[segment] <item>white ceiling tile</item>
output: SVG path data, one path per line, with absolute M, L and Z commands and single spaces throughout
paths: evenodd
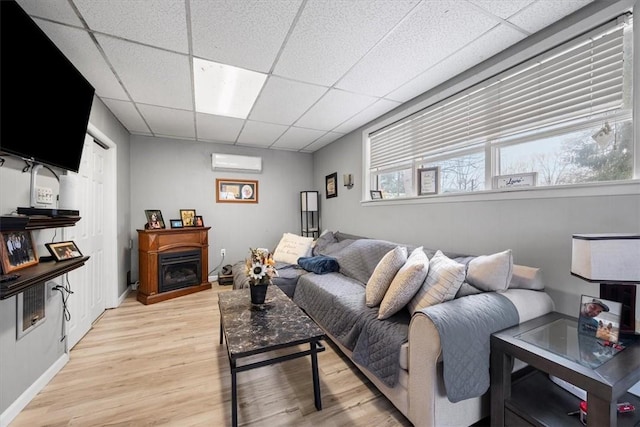
M 40 17 L 67 24 L 81 27 L 84 25 L 70 5 L 68 0 L 51 0 L 47 1 L 37 0 L 18 0 L 17 3 L 30 15 Z
M 296 150 L 302 149 L 326 133 L 327 132 L 311 129 L 307 129 L 296 127 L 290 127 L 276 142 L 273 146 L 273 148 Z
M 82 30 L 38 19 L 34 19 L 37 24 L 89 82 L 95 87 L 97 96 L 123 100 L 129 99 L 122 87 L 88 34 Z
M 332 89 L 324 96 L 303 116 L 296 122 L 296 126 L 327 131 L 331 130 L 376 101 L 376 98 L 347 92 L 340 90 Z
M 256 71 L 269 72 L 301 4 L 301 0 L 288 0 L 252 2 L 232 0 L 190 0 L 193 41 L 193 52 L 195 56 Z
M 191 91 L 191 76 L 189 60 L 187 56 L 132 43 L 106 36 L 96 35 L 97 39 L 109 60 L 113 65 L 134 102 L 183 109 L 193 109 L 193 101 Z
M 75 0 L 73 1 L 91 29 L 127 39 L 179 52 L 188 53 L 188 44 L 186 18 L 186 9 L 184 1 L 168 0 Z
M 144 105 L 138 104 L 138 107 L 154 134 L 158 136 L 165 136 L 195 139 L 194 113 L 190 111 L 178 110 L 150 105 Z
M 131 133 L 150 133 L 150 130 L 134 106 L 131 102 L 112 99 L 101 98 L 108 108 Z
M 333 142 L 338 139 L 345 135 L 342 133 L 333 132 L 329 132 L 324 135 L 309 145 L 304 148 L 304 151 L 313 152 Z
M 379 45 L 350 71 L 336 86 L 359 93 L 364 93 L 382 97 L 400 86 L 423 71 L 429 68 L 481 35 L 500 22 L 472 9 L 465 3 L 453 1 L 430 1 L 423 3 Z M 452 26 L 463 31 L 451 31 Z
M 503 0 L 468 0 L 468 1 L 497 16 L 503 19 L 507 19 L 536 0 L 511 0 L 507 1 Z M 551 0 L 556 1 L 558 0 Z
M 379 100 L 350 119 L 340 125 L 334 129 L 337 132 L 348 133 L 369 122 L 377 118 L 400 105 L 400 103 L 395 101 L 384 99 L 379 99 Z
M 585 6 L 593 0 L 565 0 L 561 1 L 549 0 L 538 0 L 508 20 L 510 22 L 532 33 L 534 33 L 546 27 L 556 21 Z
M 241 119 L 213 115 L 200 113 L 196 113 L 196 121 L 198 140 L 219 141 L 225 141 L 234 143 L 240 131 L 245 120 Z
M 387 97 L 398 101 L 405 102 L 429 90 L 462 72 L 487 59 L 524 38 L 524 34 L 506 25 L 499 25 L 483 35 L 453 55 L 442 61 L 391 93 Z
M 254 106 L 249 118 L 254 120 L 282 124 L 287 125 L 291 125 L 321 97 L 328 89 L 324 87 L 303 83 L 293 81 L 277 77 L 270 77 L 267 82 Z
M 412 0 L 381 0 L 377 1 L 308 1 L 274 69 L 275 74 L 327 86 L 331 86 L 396 25 L 418 1 Z
M 269 146 L 287 130 L 287 126 L 275 124 L 250 121 L 250 120 L 245 123 L 245 125 L 237 141 L 239 144 L 259 146 Z

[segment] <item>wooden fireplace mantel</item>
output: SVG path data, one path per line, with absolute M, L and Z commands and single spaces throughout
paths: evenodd
M 139 258 L 139 285 L 136 299 L 144 304 L 150 304 L 212 288 L 208 280 L 208 232 L 211 227 L 186 227 L 178 229 L 152 229 L 138 230 Z M 201 284 L 165 292 L 158 293 L 158 259 L 160 254 L 190 250 L 199 249 L 201 253 Z

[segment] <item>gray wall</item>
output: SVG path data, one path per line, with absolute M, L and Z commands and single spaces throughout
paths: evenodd
M 5 411 L 64 354 L 65 348 L 64 342 L 60 342 L 62 321 L 62 305 L 58 294 L 46 300 L 46 321 L 41 325 L 18 341 L 16 337 L 16 296 L 0 301 L 0 415 Z M 117 218 L 118 240 L 118 294 L 122 294 L 127 286 L 125 277 L 130 265 L 130 258 L 127 250 L 125 255 L 123 248 L 128 247 L 129 223 L 129 134 L 98 99 L 94 98 L 90 122 L 117 144 L 118 154 L 118 199 L 117 203 L 122 212 Z M 12 213 L 19 206 L 29 206 L 30 173 L 22 173 L 24 162 L 4 155 L 6 162 L 0 169 L 0 214 L 5 215 Z M 32 235 L 37 244 L 36 251 L 39 256 L 49 254 L 43 244 L 54 239 L 55 229 L 33 231 Z M 37 185 L 52 188 L 56 197 L 59 187 L 58 182 L 48 170 L 42 169 L 37 178 Z M 24 137 L 30 137 L 27 132 Z
M 160 209 L 167 227 L 171 218 L 180 218 L 179 209 L 195 209 L 198 215 L 202 215 L 206 226 L 210 226 L 209 237 L 209 272 L 221 263 L 220 249 L 225 247 L 227 254 L 224 264 L 232 263 L 246 258 L 250 247 L 262 247 L 275 248 L 284 232 L 300 233 L 300 212 L 299 191 L 312 189 L 312 156 L 308 154 L 278 150 L 271 150 L 152 137 L 131 136 L 131 236 L 134 240 L 134 250 L 132 256 L 132 268 L 134 281 L 138 278 L 137 234 L 136 229 L 142 229 L 146 221 L 144 210 L 149 209 Z M 216 203 L 215 178 L 259 180 L 258 204 Z M 260 156 L 264 160 L 262 173 L 243 173 L 212 170 L 211 153 L 218 153 Z

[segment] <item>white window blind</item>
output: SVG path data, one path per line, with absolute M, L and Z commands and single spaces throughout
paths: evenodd
M 623 24 L 617 23 L 599 29 L 493 77 L 462 92 L 370 134 L 370 169 L 377 170 L 395 164 L 419 159 L 444 152 L 454 152 L 483 144 L 489 140 L 582 119 L 586 120 L 623 108 Z

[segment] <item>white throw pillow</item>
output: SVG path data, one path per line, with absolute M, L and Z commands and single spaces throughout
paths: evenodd
M 407 306 L 408 310 L 412 314 L 420 310 L 433 305 L 453 299 L 464 281 L 466 266 L 450 259 L 439 250 L 435 254 L 431 259 L 429 265 L 429 271 L 424 283 L 411 300 Z
M 429 269 L 429 260 L 422 246 L 415 249 L 408 258 L 406 262 L 400 269 L 391 283 L 380 305 L 378 316 L 380 320 L 386 319 L 405 307 L 421 286 L 427 276 Z
M 508 250 L 495 254 L 483 256 L 478 256 L 469 262 L 467 273 L 467 282 L 476 287 L 484 291 L 503 291 L 507 289 L 511 280 L 513 271 L 513 262 L 512 253 L 509 248 Z
M 275 261 L 293 264 L 297 263 L 298 258 L 303 257 L 310 256 L 311 252 L 311 246 L 313 242 L 313 238 L 300 236 L 290 233 L 284 233 L 273 255 Z
M 407 248 L 398 246 L 390 251 L 379 261 L 366 285 L 366 305 L 369 307 L 374 307 L 380 304 L 384 297 L 391 283 L 399 269 L 404 265 L 407 260 Z

